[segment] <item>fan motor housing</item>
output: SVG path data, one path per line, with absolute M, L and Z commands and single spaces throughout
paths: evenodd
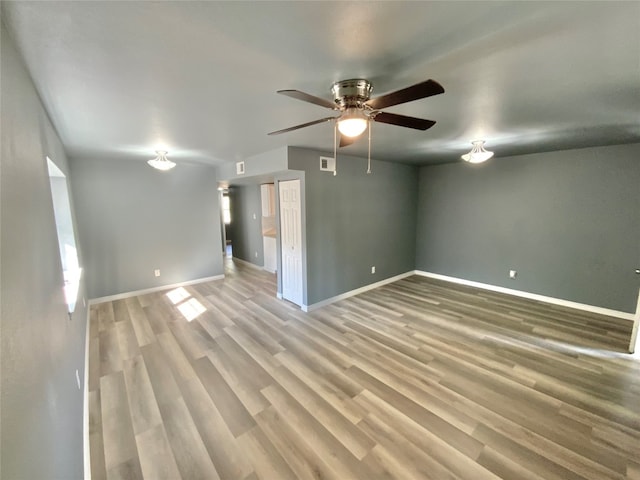
M 331 90 L 334 97 L 334 101 L 343 109 L 350 107 L 359 107 L 370 98 L 372 91 L 372 86 L 370 82 L 364 79 L 350 79 L 337 82 L 332 85 Z

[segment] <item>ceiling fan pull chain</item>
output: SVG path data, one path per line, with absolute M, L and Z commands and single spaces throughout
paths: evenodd
M 334 121 L 334 168 L 333 175 L 336 176 L 337 174 L 337 122 Z
M 371 132 L 372 124 L 371 120 L 368 120 L 368 163 L 367 174 L 371 174 Z

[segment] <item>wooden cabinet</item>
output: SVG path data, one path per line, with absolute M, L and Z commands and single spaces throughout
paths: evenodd
M 275 203 L 275 184 L 261 184 L 261 192 L 262 214 L 263 217 L 270 217 L 275 216 L 276 212 L 275 211 L 276 208 Z

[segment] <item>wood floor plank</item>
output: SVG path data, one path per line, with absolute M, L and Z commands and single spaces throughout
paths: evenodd
M 111 322 L 109 326 L 100 331 L 99 338 L 99 345 L 98 349 L 100 360 L 99 372 L 101 377 L 117 372 L 122 371 L 123 363 L 121 351 L 115 323 Z
M 382 466 L 395 478 L 429 479 L 434 478 L 446 480 L 456 480 L 460 478 L 430 457 L 424 452 L 408 441 L 400 434 L 373 415 L 368 415 L 359 424 L 363 431 L 372 437 L 379 440 L 371 453 Z
M 97 310 L 99 326 L 99 331 L 101 332 L 106 330 L 114 326 L 115 321 L 113 304 L 109 302 L 105 302 L 97 306 Z
M 264 345 L 264 343 L 258 343 L 254 336 L 250 335 L 247 331 L 235 326 L 225 328 L 225 334 L 235 341 L 262 369 L 270 375 L 273 375 L 273 371 L 282 365 L 279 361 Z M 285 350 L 281 348 L 274 351 L 278 353 Z
M 102 411 L 100 401 L 100 394 L 99 390 L 89 391 L 88 403 L 89 407 L 89 448 L 91 472 L 91 476 L 92 480 L 101 480 L 106 479 L 105 454 L 104 449 L 102 425 Z
M 556 463 L 544 456 L 536 453 L 529 449 L 523 447 L 513 440 L 484 425 L 479 425 L 474 433 L 474 437 L 493 448 L 502 452 L 507 456 L 525 468 L 538 473 L 548 480 L 584 480 L 584 477 L 575 472 L 569 470 Z
M 141 347 L 141 349 L 148 375 L 153 388 L 154 395 L 158 406 L 175 401 L 181 395 L 180 390 L 173 375 L 171 366 L 167 357 L 158 343 L 154 343 Z
M 354 457 L 325 426 L 300 404 L 279 385 L 271 385 L 262 390 L 265 396 L 288 424 L 295 426 L 297 433 L 301 435 L 315 453 L 320 455 L 330 467 L 334 471 L 342 478 L 371 478 L 373 473 L 366 464 L 354 461 Z
M 143 307 L 145 314 L 153 332 L 157 335 L 158 334 L 168 331 L 169 327 L 168 326 L 172 319 L 171 316 L 162 302 L 155 302 Z
M 179 321 L 171 323 L 170 330 L 183 352 L 192 360 L 203 357 L 207 351 L 216 345 L 212 337 L 196 322 L 188 323 Z
M 221 348 L 208 351 L 207 355 L 217 370 L 222 376 L 233 391 L 240 401 L 251 415 L 255 415 L 270 405 L 260 392 L 264 386 L 264 382 L 255 383 L 250 370 L 244 369 L 233 361 L 233 357 L 229 356 L 228 353 Z
M 322 397 L 310 387 L 283 366 L 274 372 L 274 377 L 279 385 L 312 415 L 355 457 L 362 460 L 376 443 L 366 435 Z
M 298 358 L 287 351 L 278 354 L 278 358 L 286 368 L 294 374 L 311 388 L 326 401 L 330 403 L 341 415 L 348 419 L 353 423 L 356 423 L 364 417 L 365 413 L 353 402 L 353 398 L 337 387 L 326 378 L 312 370 L 303 362 Z
M 253 418 L 240 402 L 238 398 L 211 362 L 207 356 L 194 361 L 194 367 L 200 380 L 219 411 L 232 434 L 236 437 L 253 428 L 256 424 Z
M 131 420 L 123 372 L 121 371 L 101 377 L 100 386 L 100 397 L 101 405 L 103 442 L 105 463 L 108 478 L 111 470 L 132 459 L 137 459 L 138 455 Z
M 330 467 L 321 456 L 310 447 L 297 429 L 286 422 L 280 413 L 270 406 L 256 415 L 256 419 L 261 429 L 295 473 L 296 477 L 301 480 L 315 480 L 319 479 L 336 480 L 344 478 Z
M 239 316 L 234 318 L 233 325 L 226 327 L 224 331 L 236 327 L 233 331 L 242 331 L 257 343 L 263 347 L 270 355 L 274 355 L 285 349 L 277 342 L 282 338 L 278 335 L 272 336 L 269 331 L 264 328 L 264 324 L 261 323 L 258 317 L 252 314 L 244 316 Z
M 131 320 L 127 319 L 125 320 L 120 320 L 115 324 L 116 326 L 117 337 L 120 349 L 121 356 L 123 360 L 128 360 L 140 355 L 140 351 Z
M 90 328 L 89 350 L 88 367 L 88 390 L 91 392 L 98 391 L 100 382 L 101 372 L 100 342 L 99 323 L 97 316 L 97 313 L 92 313 L 89 320 Z
M 253 470 L 251 463 L 239 446 L 220 412 L 203 385 L 199 380 L 180 383 L 185 400 L 193 418 L 200 420 L 195 424 L 198 430 L 210 457 L 213 461 L 219 476 L 223 479 L 239 479 L 249 475 Z
M 155 341 L 155 335 L 144 311 L 137 297 L 130 297 L 125 299 L 126 305 L 139 346 L 143 346 Z
M 395 435 L 399 435 L 427 454 L 451 473 L 463 479 L 469 478 L 495 480 L 495 476 L 482 467 L 466 454 L 452 445 L 447 437 L 442 437 L 430 429 L 428 425 L 421 424 L 399 409 L 400 405 L 392 405 L 372 393 L 366 391 L 356 397 L 356 401 L 369 411 L 368 417 L 370 430 L 372 425 L 371 421 L 372 415 L 378 420 L 374 425 L 378 434 L 371 433 L 379 443 L 383 441 L 381 437 L 394 439 Z M 386 426 L 379 423 L 383 422 Z
M 353 367 L 348 370 L 348 374 L 357 379 L 371 392 L 387 403 L 395 405 L 413 420 L 447 442 L 456 449 L 470 458 L 475 460 L 482 450 L 483 444 L 470 435 L 450 424 L 432 412 L 426 409 L 421 405 L 403 395 L 396 390 L 373 377 L 357 367 Z
M 189 359 L 181 346 L 171 331 L 160 333 L 157 337 L 159 343 L 163 354 L 176 379 L 180 382 L 188 381 L 196 378 L 197 376 Z M 199 356 L 193 355 L 192 357 L 200 358 Z
M 279 359 L 287 357 L 291 354 L 300 359 L 306 366 L 324 379 L 336 389 L 339 390 L 349 397 L 353 397 L 362 391 L 362 385 L 345 374 L 341 366 L 332 363 L 322 355 L 319 351 L 315 351 L 311 342 L 300 340 L 295 334 L 288 338 L 281 341 L 282 345 L 286 347 L 287 352 L 281 352 L 275 356 Z
M 509 457 L 504 455 L 490 447 L 485 446 L 478 459 L 478 463 L 501 478 L 506 479 L 531 480 L 544 480 L 544 478 L 535 473 L 527 469 Z
M 139 453 L 141 468 L 144 478 L 163 480 L 174 480 L 182 478 L 177 465 L 172 451 L 163 425 L 159 424 L 135 436 Z
M 160 413 L 150 380 L 144 362 L 143 357 L 139 355 L 130 360 L 125 361 L 124 373 L 124 377 L 131 416 L 131 421 L 133 428 L 134 434 L 138 435 L 143 432 L 162 423 L 162 419 Z
M 259 479 L 297 480 L 297 476 L 282 457 L 260 428 L 256 427 L 243 434 L 238 438 L 238 442 L 243 451 L 250 460 L 254 467 L 256 477 Z
M 164 404 L 160 407 L 163 420 L 163 424 L 180 473 L 183 479 L 204 480 L 216 480 L 220 478 L 195 424 L 182 397 L 171 403 Z
M 111 468 L 107 472 L 107 476 L 108 480 L 142 480 L 143 476 L 138 458 L 134 457 Z
M 91 306 L 89 325 L 89 436 L 92 479 L 166 479 L 217 478 L 228 480 L 350 479 L 551 480 L 640 480 L 640 361 L 621 352 L 631 333 L 631 322 L 421 277 L 412 276 L 307 313 L 275 297 L 276 276 L 226 258 L 225 279 L 177 288 L 186 296 L 175 305 L 165 290 Z M 178 308 L 182 301 L 198 301 L 206 311 L 189 322 Z
M 115 322 L 130 321 L 130 318 L 127 306 L 126 300 L 124 299 L 113 300 L 112 305 L 113 313 Z
M 627 470 L 627 478 L 630 480 L 640 480 L 640 462 L 636 462 L 632 461 L 628 463 Z

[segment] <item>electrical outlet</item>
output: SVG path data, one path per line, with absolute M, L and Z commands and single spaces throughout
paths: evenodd
M 160 275 L 160 269 L 155 269 L 154 272 L 155 277 L 159 277 Z
M 258 258 L 258 253 L 256 250 L 254 253 L 255 258 Z
M 371 274 L 375 274 L 376 272 L 376 268 L 377 267 L 373 266 L 371 268 Z
M 509 272 L 509 276 L 511 279 L 515 279 L 517 275 L 517 271 L 515 270 L 510 270 Z
M 256 220 L 257 218 L 257 217 L 256 213 L 253 213 L 253 219 Z

